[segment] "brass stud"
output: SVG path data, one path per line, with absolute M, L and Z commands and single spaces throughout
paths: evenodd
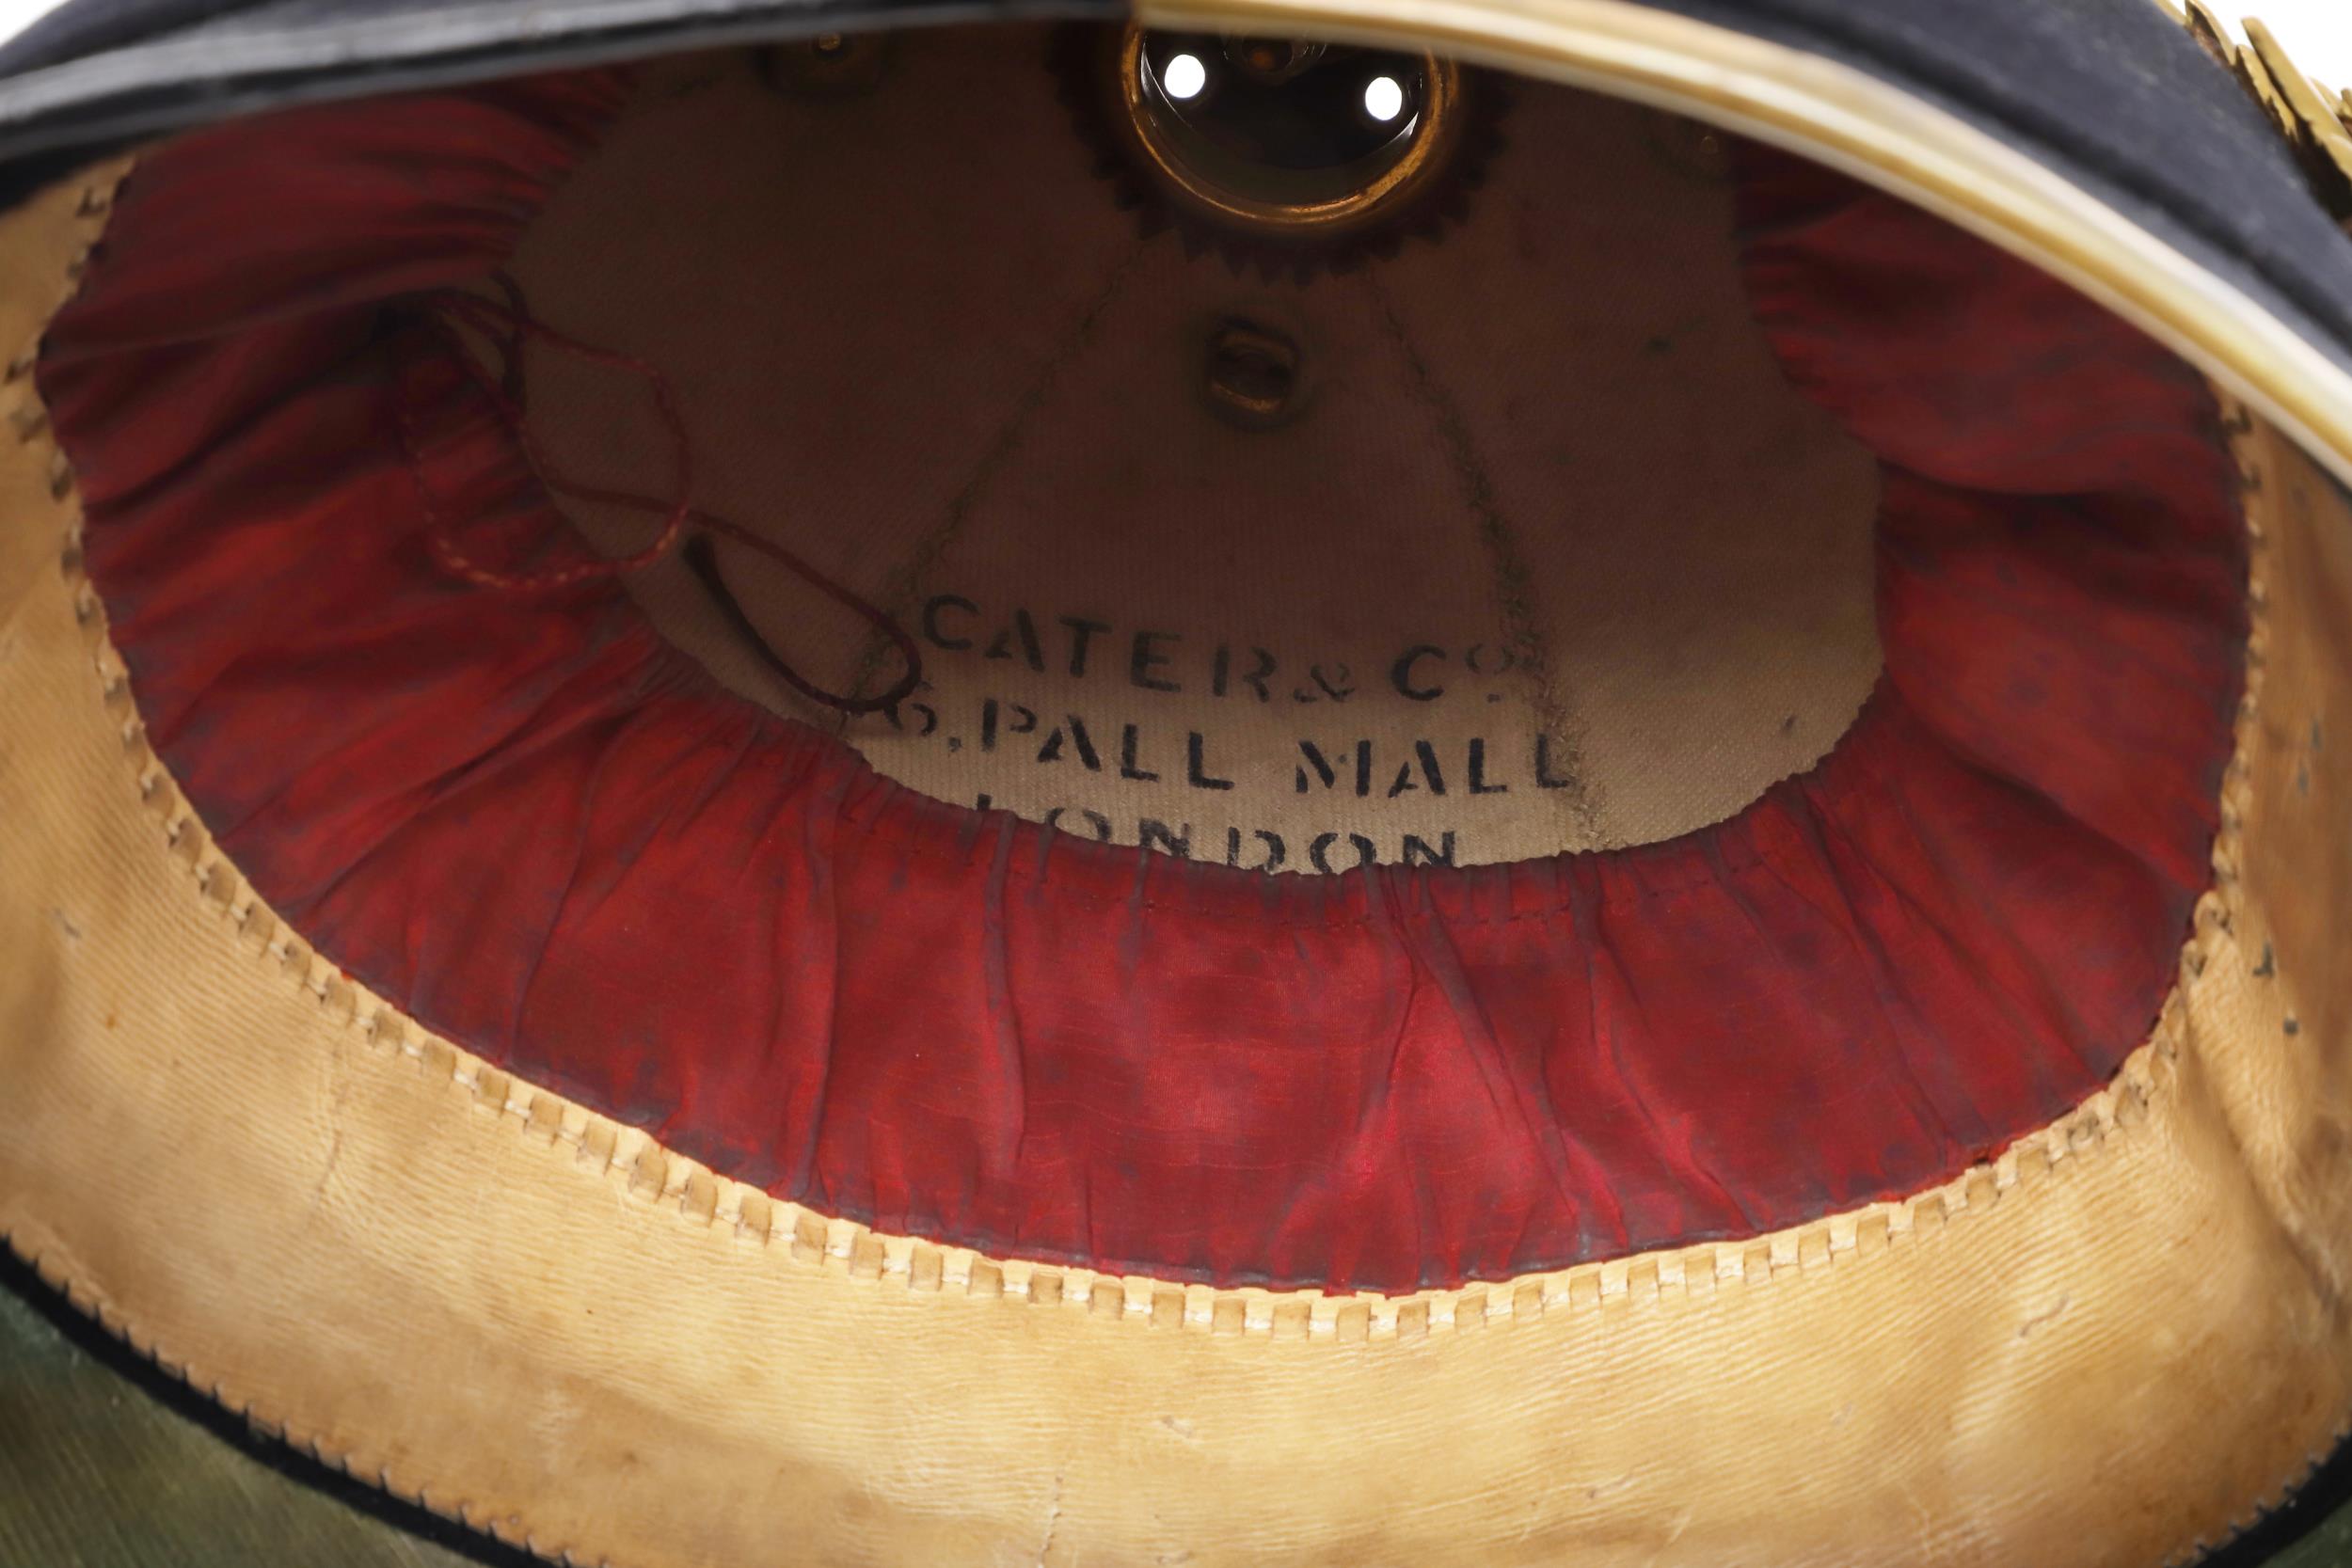
M 755 56 L 760 74 L 771 88 L 788 97 L 824 99 L 860 96 L 877 89 L 885 76 L 890 53 L 888 34 L 871 32 L 852 34 L 824 33 L 800 42 L 768 47 Z
M 1306 393 L 1303 356 L 1295 339 L 1277 328 L 1245 318 L 1229 316 L 1209 332 L 1204 356 L 1204 396 L 1210 411 L 1235 427 L 1254 431 L 1269 430 L 1289 422 L 1303 407 Z

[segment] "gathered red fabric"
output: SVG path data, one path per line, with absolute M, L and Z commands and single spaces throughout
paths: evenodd
M 841 742 L 723 692 L 603 577 L 506 594 L 443 570 L 387 401 L 413 411 L 417 464 L 472 546 L 514 556 L 580 546 L 479 385 L 391 304 L 488 273 L 624 94 L 617 77 L 591 72 L 285 114 L 181 138 L 147 158 L 120 198 L 103 256 L 51 335 L 40 375 L 87 500 L 87 554 L 154 743 L 221 846 L 278 910 L 356 977 L 485 1058 L 640 1127 L 724 1173 L 834 1214 L 997 1253 L 1215 1281 L 1405 1290 L 1782 1227 L 1947 1178 L 2100 1087 L 2151 1029 L 2203 884 L 2242 672 L 2244 556 L 2232 471 L 2202 382 L 2168 354 L 2054 282 L 1901 204 L 1788 159 L 1753 152 L 1741 174 L 1747 266 L 1758 315 L 1792 375 L 1884 460 L 1878 591 L 1886 675 L 1829 756 L 1720 825 L 1653 846 L 1472 869 L 1367 867 L 1340 877 L 1265 876 L 1107 847 L 921 797 L 879 777 Z

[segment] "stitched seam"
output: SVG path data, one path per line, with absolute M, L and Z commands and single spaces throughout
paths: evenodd
M 2352 1434 L 2352 1420 L 2337 1426 L 2323 1444 L 2307 1452 L 2299 1470 L 2264 1495 L 2245 1512 L 2207 1536 L 2202 1533 L 2164 1560 L 2164 1568 L 2187 1568 L 2228 1547 L 2292 1502 L 2312 1476 Z
M 50 429 L 50 414 L 34 381 L 43 340 L 59 312 L 80 293 L 119 194 L 137 163 L 127 159 L 110 178 L 85 186 L 73 214 L 85 227 L 85 242 L 71 255 L 59 293 L 28 342 L 0 369 L 0 421 L 25 452 L 46 448 L 52 505 L 64 514 L 63 574 L 79 621 L 92 641 L 92 668 L 99 680 L 99 695 L 111 712 L 131 712 L 130 679 L 110 641 L 83 565 L 80 512 L 72 465 Z M 57 1262 L 30 1250 L 22 1238 L 0 1228 L 0 1239 L 73 1307 L 153 1364 L 259 1431 L 369 1486 L 566 1568 L 614 1568 L 610 1558 L 583 1558 L 572 1547 L 547 1547 L 512 1514 L 475 1513 L 473 1502 L 436 1500 L 422 1483 L 411 1483 L 350 1450 L 328 1449 L 314 1436 L 293 1432 L 227 1385 L 172 1355 Z M 166 792 L 135 714 L 125 721 L 125 756 L 133 760 L 141 799 L 153 801 Z M 164 840 L 173 848 L 199 836 L 167 819 Z M 219 884 L 208 866 L 199 887 Z
M 2167 995 L 2150 1040 L 2129 1055 L 2112 1084 L 1998 1156 L 1930 1191 L 1743 1241 L 1645 1254 L 1518 1278 L 1394 1295 L 1214 1288 L 992 1257 L 825 1216 L 718 1176 L 644 1135 L 470 1056 L 355 984 L 284 926 L 217 850 L 148 742 L 124 664 L 107 631 L 104 609 L 84 569 L 76 483 L 35 385 L 40 335 L 0 371 L 0 389 L 16 393 L 6 422 L 24 450 L 46 449 L 52 501 L 64 516 L 60 572 L 87 641 L 99 698 L 119 722 L 125 762 L 141 802 L 159 824 L 164 847 L 238 941 L 375 1050 L 414 1060 L 423 1077 L 466 1092 L 474 1107 L 626 1188 L 632 1198 L 674 1208 L 684 1221 L 728 1226 L 742 1243 L 786 1247 L 794 1263 L 920 1291 L 1010 1297 L 1148 1325 L 1331 1342 L 1413 1341 L 1440 1331 L 1468 1332 L 1559 1311 L 1604 1311 L 1818 1272 L 1840 1260 L 1933 1243 L 1939 1231 L 1992 1211 L 2010 1191 L 2058 1179 L 2077 1162 L 2147 1122 L 2152 1101 L 2172 1089 L 2186 1000 L 2240 903 L 2241 840 L 2267 634 L 2265 530 L 2249 505 L 2247 672 L 2212 857 L 2217 881 L 2199 898 L 2177 984 Z M 236 1393 L 139 1335 L 128 1319 L 9 1234 L 7 1242 L 78 1307 L 168 1373 L 319 1461 L 495 1538 L 567 1565 L 612 1561 L 541 1544 L 514 1514 L 475 1516 L 469 1500 L 441 1501 L 380 1466 L 271 1419 Z M 109 185 L 86 187 L 77 213 L 92 235 L 71 261 L 54 314 L 75 295 L 128 166 Z M 2225 397 L 2225 420 L 2249 496 L 2263 487 L 2251 415 Z M 2233 1537 L 2275 1504 L 2266 1498 L 2227 1529 Z
M 2221 825 L 2212 852 L 2217 882 L 2201 896 L 2181 960 L 2181 981 L 2167 995 L 2150 1040 L 2130 1053 L 2112 1083 L 1994 1158 L 1914 1196 L 1876 1203 L 1757 1237 L 1645 1253 L 1493 1281 L 1390 1294 L 1213 1286 L 986 1255 L 975 1249 L 887 1233 L 770 1196 L 665 1148 L 653 1138 L 479 1060 L 354 982 L 284 925 L 218 850 L 147 739 L 124 662 L 108 636 L 104 608 L 84 568 L 73 480 L 32 382 L 39 343 L 8 363 L 7 380 L 24 390 L 14 428 L 21 445 L 48 448 L 53 499 L 68 516 L 60 569 L 88 644 L 99 697 L 119 722 L 127 767 L 168 853 L 239 942 L 378 1052 L 413 1060 L 425 1076 L 466 1092 L 477 1106 L 604 1179 L 621 1180 L 634 1198 L 675 1208 L 684 1220 L 730 1227 L 741 1241 L 785 1246 L 795 1262 L 915 1289 L 1021 1299 L 1161 1326 L 1339 1342 L 1396 1339 L 1657 1297 L 1710 1295 L 1729 1284 L 1756 1285 L 1926 1239 L 1954 1218 L 1973 1218 L 2145 1120 L 2152 1098 L 2169 1088 L 2184 1025 L 2184 993 L 2209 962 L 2209 942 L 2233 924 L 2249 755 L 2266 635 L 2262 531 L 2249 514 L 2247 678 L 2220 801 Z M 2241 406 L 2226 401 L 2226 424 L 2244 462 L 2253 424 Z M 82 214 L 95 221 L 111 207 L 111 191 L 86 191 Z M 94 244 L 72 261 L 61 309 L 87 270 Z M 2249 492 L 2260 489 L 2260 472 L 2243 469 Z
M 651 1138 L 478 1059 L 351 981 L 278 920 L 219 852 L 146 743 L 119 657 L 104 641 L 103 609 L 85 580 L 77 582 L 76 610 L 87 616 L 101 695 L 119 715 L 142 802 L 160 823 L 165 847 L 245 946 L 380 1052 L 398 1054 L 473 1098 L 478 1107 L 571 1152 L 575 1164 L 623 1180 L 633 1197 L 675 1206 L 685 1219 L 731 1226 L 741 1238 L 787 1245 L 793 1258 L 869 1278 L 893 1278 L 914 1289 L 1022 1297 L 1040 1305 L 1072 1305 L 1164 1325 L 1347 1341 L 1481 1326 L 1492 1318 L 1539 1317 L 1545 1310 L 1673 1292 L 1706 1294 L 1725 1281 L 1754 1284 L 1933 1232 L 1953 1215 L 1974 1215 L 2144 1119 L 2151 1100 L 2168 1082 L 2185 1011 L 2178 988 L 2168 995 L 2152 1041 L 2129 1056 L 2115 1082 L 2052 1124 L 2022 1138 L 1999 1157 L 1914 1197 L 1875 1204 L 1764 1236 L 1652 1253 L 1495 1281 L 1394 1294 L 1216 1287 L 988 1256 L 974 1249 L 878 1232 L 716 1175 Z M 2196 928 L 2183 953 L 2185 974 L 2202 973 L 2207 937 L 2231 924 L 2218 889 L 2200 898 Z M 2234 883 L 2234 844 L 2225 853 Z
M 123 161 L 112 178 L 85 185 L 73 215 L 85 226 L 85 241 L 69 260 L 59 293 L 30 341 L 0 369 L 0 421 L 25 452 L 45 448 L 51 503 L 64 515 L 63 574 L 80 624 L 92 643 L 92 668 L 107 709 L 128 717 L 122 734 L 142 800 L 152 802 L 167 794 L 130 699 L 130 679 L 110 641 L 84 567 L 74 469 L 50 429 L 50 414 L 34 381 L 43 337 L 87 277 L 118 195 L 136 165 Z M 614 1568 L 610 1558 L 583 1558 L 572 1547 L 547 1547 L 513 1515 L 475 1510 L 470 1500 L 438 1500 L 426 1489 L 360 1457 L 358 1449 L 336 1450 L 269 1418 L 241 1394 L 186 1361 L 177 1361 L 94 1291 L 86 1288 L 62 1265 L 31 1250 L 14 1232 L 0 1232 L 0 1239 L 73 1307 L 153 1364 L 265 1434 L 351 1478 L 565 1568 Z M 183 820 L 165 819 L 165 842 L 171 849 L 200 837 Z M 222 884 L 213 866 L 199 869 L 199 887 Z

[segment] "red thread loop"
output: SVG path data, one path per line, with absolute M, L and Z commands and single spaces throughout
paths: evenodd
M 922 682 L 921 651 L 891 616 L 773 540 L 692 504 L 691 442 L 669 377 L 645 359 L 589 344 L 547 325 L 532 315 L 519 283 L 502 270 L 491 276 L 501 299 L 448 288 L 413 296 L 413 309 L 443 341 L 466 375 L 518 445 L 535 475 L 549 493 L 659 516 L 660 524 L 652 542 L 627 557 L 589 559 L 532 571 L 503 571 L 485 564 L 466 550 L 430 485 L 405 418 L 396 420 L 404 457 L 429 512 L 426 546 L 444 572 L 478 586 L 506 592 L 551 591 L 596 578 L 616 578 L 655 564 L 678 546 L 690 524 L 763 553 L 818 590 L 865 619 L 895 645 L 905 666 L 899 680 L 878 697 L 845 696 L 823 690 L 799 674 L 765 640 L 726 585 L 707 537 L 692 540 L 685 558 L 736 630 L 754 645 L 771 670 L 810 701 L 853 715 L 890 710 Z M 675 487 L 669 499 L 588 484 L 568 476 L 550 459 L 528 428 L 526 355 L 533 343 L 639 377 L 649 388 L 675 455 Z M 463 326 L 498 344 L 501 365 L 495 376 L 468 348 L 457 332 Z

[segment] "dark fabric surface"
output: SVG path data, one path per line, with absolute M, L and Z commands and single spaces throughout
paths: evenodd
M 1654 0 L 1663 8 L 1835 58 L 1896 84 L 1998 135 L 2252 295 L 2352 371 L 2352 243 L 2318 210 L 2285 149 L 2234 81 L 2149 0 Z M 0 200 L 45 166 L 23 161 L 63 147 L 87 148 L 292 100 L 348 94 L 754 37 L 1045 12 L 1103 14 L 1117 8 L 1075 0 L 73 0 L 0 50 L 0 161 L 20 163 L 14 182 L 0 175 Z
M 2248 94 L 2151 0 L 1655 0 L 1662 8 L 1826 55 L 1917 87 L 2090 186 L 2122 194 L 2130 215 L 2161 214 L 2153 228 L 2169 239 L 2186 236 L 2252 265 L 2340 342 L 2352 342 L 2352 244 L 2311 198 L 2282 143 Z

